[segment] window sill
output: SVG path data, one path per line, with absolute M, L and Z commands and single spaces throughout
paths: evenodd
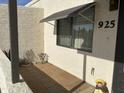
M 62 45 L 58 45 L 57 43 L 57 47 L 58 46 L 65 48 L 73 49 L 78 51 L 82 51 L 90 53 L 92 53 L 92 50 L 83 49 L 79 49 L 71 47 L 69 47 Z

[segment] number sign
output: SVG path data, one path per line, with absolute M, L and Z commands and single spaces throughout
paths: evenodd
M 98 28 L 114 28 L 115 26 L 115 20 L 110 20 L 112 21 L 99 21 L 98 24 Z

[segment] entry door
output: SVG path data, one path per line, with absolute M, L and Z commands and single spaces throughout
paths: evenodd
M 118 23 L 117 38 L 116 44 L 115 59 L 114 73 L 113 78 L 113 91 L 112 89 L 113 93 L 124 93 L 124 7 L 123 3 L 124 5 L 124 0 L 120 0 L 119 17 Z

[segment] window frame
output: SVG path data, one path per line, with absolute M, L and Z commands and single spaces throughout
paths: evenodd
M 57 36 L 56 38 L 56 42 L 57 40 L 56 45 L 67 48 L 74 49 L 87 52 L 92 52 L 93 46 L 93 41 L 94 31 L 94 27 L 95 23 L 92 23 L 93 25 L 92 37 L 90 38 L 92 38 L 91 41 L 92 39 L 91 44 L 91 49 L 90 50 L 86 49 L 82 48 L 84 49 L 80 48 L 75 48 L 74 45 L 74 38 L 75 40 L 74 36 L 74 32 L 73 29 L 74 31 L 73 26 L 73 21 L 74 23 L 73 18 L 72 16 L 71 19 L 71 24 L 70 22 L 71 26 L 71 36 L 72 34 L 71 42 L 71 46 L 69 47 L 65 45 L 61 45 L 59 42 L 59 24 L 60 20 L 56 20 L 55 24 L 56 23 Z M 94 8 L 93 13 L 94 11 L 93 18 L 93 22 L 95 19 L 95 6 L 94 6 L 90 8 Z M 69 16 L 68 18 L 70 18 Z
M 60 46 L 68 48 L 74 49 L 72 46 L 72 37 L 71 40 L 71 46 L 70 47 L 65 45 L 61 45 L 59 42 L 59 38 L 58 40 L 59 34 L 59 24 L 60 20 L 56 20 L 56 24 L 57 36 L 56 41 L 58 42 L 56 43 L 59 47 Z M 72 25 L 73 27 L 72 23 L 73 25 L 72 21 L 73 23 L 72 19 L 73 20 L 71 17 L 71 25 L 70 23 L 71 27 L 71 36 L 72 34 L 73 30 L 72 32 Z

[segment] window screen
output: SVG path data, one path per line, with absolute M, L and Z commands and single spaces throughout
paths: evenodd
M 57 35 L 58 39 L 57 37 L 58 41 L 57 39 L 58 43 L 56 44 L 64 46 L 71 47 L 71 40 L 72 36 L 71 32 L 72 34 L 71 23 L 71 18 L 65 18 L 67 19 L 62 19 L 57 21 L 57 28 L 58 26 L 57 31 L 58 29 L 57 33 L 59 33 Z

